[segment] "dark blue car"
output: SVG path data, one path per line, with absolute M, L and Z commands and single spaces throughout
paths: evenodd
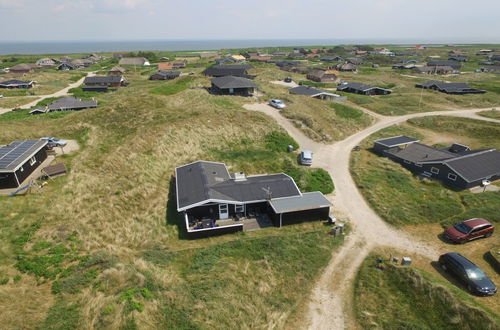
M 494 295 L 497 291 L 497 289 L 495 285 L 482 270 L 465 257 L 458 253 L 450 252 L 440 256 L 439 263 L 444 270 L 447 271 L 453 275 L 460 281 L 465 284 L 468 290 L 472 293 L 477 295 L 486 296 Z

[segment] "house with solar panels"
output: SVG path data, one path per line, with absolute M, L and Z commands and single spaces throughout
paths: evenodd
M 225 164 L 216 162 L 198 161 L 176 168 L 176 187 L 177 209 L 183 217 L 188 237 L 193 238 L 257 229 L 270 226 L 280 226 L 296 222 L 325 219 L 329 216 L 331 202 L 320 192 L 301 192 L 292 178 L 284 173 L 247 176 L 243 173 L 229 173 Z
M 461 144 L 455 143 L 448 147 L 442 148 L 437 148 L 420 143 L 418 139 L 405 136 L 395 136 L 374 141 L 373 151 L 394 161 L 399 163 L 406 168 L 415 173 L 423 177 L 440 180 L 447 185 L 462 189 L 466 189 L 487 184 L 496 180 L 500 179 L 500 151 L 493 149 L 472 150 L 467 146 Z
M 48 141 L 36 140 L 27 140 L 23 141 L 15 141 L 7 145 L 0 147 L 0 189 L 17 188 L 47 159 L 46 146 Z

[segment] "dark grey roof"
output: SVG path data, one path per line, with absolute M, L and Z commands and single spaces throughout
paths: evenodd
M 181 73 L 182 72 L 173 72 L 161 70 L 156 73 L 152 75 L 159 75 L 167 77 L 179 77 Z
M 210 67 L 209 67 L 203 71 L 203 74 L 210 76 L 216 77 L 227 76 L 237 76 L 241 77 L 252 78 L 252 76 L 248 75 L 248 70 L 254 67 L 251 65 L 215 65 Z
M 414 138 L 402 135 L 403 136 L 397 136 L 388 138 L 380 139 L 373 142 L 389 147 L 393 147 L 407 144 L 417 142 L 419 142 L 419 140 Z
M 309 86 L 303 85 L 302 85 L 289 89 L 289 92 L 292 94 L 304 95 L 309 96 L 317 95 L 318 94 L 323 93 L 323 91 Z
M 435 161 L 442 161 L 457 157 L 458 155 L 445 150 L 438 149 L 416 142 L 414 142 L 405 148 L 401 149 L 396 147 L 388 150 L 386 152 L 395 156 L 401 159 L 414 163 L 426 162 Z
M 471 182 L 488 178 L 492 176 L 500 174 L 500 152 L 496 150 L 493 149 L 487 150 L 470 154 L 446 161 L 445 164 L 468 182 Z
M 284 174 L 275 174 L 267 175 L 249 176 L 242 180 L 234 179 L 229 173 L 225 164 L 205 161 L 200 161 L 189 164 L 176 168 L 176 177 L 177 203 L 178 211 L 183 211 L 188 209 L 211 201 L 215 201 L 241 203 L 255 201 L 264 201 L 268 199 L 269 195 L 267 191 L 271 191 L 271 198 L 277 198 L 295 196 L 300 196 L 301 194 L 292 178 Z
M 338 85 L 337 89 L 338 91 L 342 91 L 346 89 L 351 89 L 361 91 L 367 91 L 371 89 L 373 89 L 388 90 L 382 88 L 368 85 L 360 83 L 354 82 L 346 82 L 348 83 L 343 83 L 339 85 Z
M 487 91 L 471 88 L 467 83 L 457 82 L 453 82 L 453 83 L 441 81 L 431 80 L 421 84 L 417 84 L 415 87 L 428 89 L 426 88 L 436 89 L 442 92 L 452 94 L 478 93 L 484 93 Z
M 311 192 L 307 193 L 303 193 L 302 196 L 296 196 L 273 199 L 269 202 L 270 205 L 276 213 L 280 214 L 281 213 L 295 212 L 304 210 L 308 210 L 320 208 L 328 207 L 332 205 L 330 201 L 320 192 Z
M 63 97 L 65 98 L 57 99 L 47 106 L 49 111 L 68 110 L 76 110 L 88 108 L 94 108 L 98 105 L 96 100 L 83 101 L 74 97 Z
M 23 141 L 15 141 L 8 145 L 0 147 L 0 172 L 11 172 L 15 171 L 30 158 L 35 154 L 41 149 L 47 145 L 47 141 L 37 140 L 25 140 Z
M 224 77 L 219 77 L 211 79 L 212 84 L 219 88 L 219 89 L 240 88 L 249 88 L 258 87 L 259 85 L 248 79 L 240 77 L 230 76 L 222 76 Z
M 18 80 L 12 79 L 14 80 L 9 80 L 0 82 L 0 87 L 11 87 L 23 85 L 32 85 L 33 83 L 33 81 L 26 81 Z
M 449 60 L 440 60 L 436 61 L 431 61 L 426 64 L 429 66 L 446 66 L 455 67 L 459 67 L 461 66 L 457 61 Z
M 84 84 L 90 83 L 92 84 L 99 83 L 97 84 L 106 83 L 118 83 L 122 82 L 123 78 L 122 76 L 94 76 L 92 77 L 86 77 L 84 81 Z

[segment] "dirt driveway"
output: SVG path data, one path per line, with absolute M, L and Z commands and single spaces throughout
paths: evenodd
M 271 116 L 303 147 L 311 150 L 315 153 L 314 166 L 323 168 L 329 172 L 336 186 L 334 194 L 328 196 L 333 203 L 334 213 L 350 219 L 352 230 L 345 243 L 342 247 L 334 252 L 332 258 L 312 291 L 303 326 L 312 329 L 338 329 L 351 328 L 355 326 L 354 318 L 351 314 L 351 300 L 353 281 L 360 265 L 371 250 L 378 246 L 388 246 L 410 254 L 418 254 L 436 260 L 440 253 L 437 248 L 417 240 L 406 233 L 390 226 L 379 217 L 370 207 L 357 188 L 349 171 L 350 151 L 365 138 L 382 129 L 405 121 L 411 118 L 430 116 L 457 116 L 495 122 L 500 121 L 479 116 L 475 113 L 486 109 L 456 110 L 412 114 L 396 117 L 376 116 L 377 121 L 374 125 L 354 134 L 342 141 L 329 145 L 319 144 L 309 139 L 288 120 L 280 115 L 278 111 L 265 104 L 252 104 L 243 106 L 249 110 L 260 111 Z M 361 108 L 370 115 L 371 111 Z

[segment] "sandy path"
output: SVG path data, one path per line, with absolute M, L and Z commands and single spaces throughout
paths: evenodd
M 335 214 L 346 216 L 351 220 L 352 230 L 344 245 L 333 253 L 332 258 L 312 291 L 303 326 L 312 329 L 339 329 L 356 327 L 352 314 L 351 301 L 353 280 L 360 265 L 371 250 L 377 246 L 389 246 L 409 253 L 422 255 L 435 260 L 440 253 L 433 246 L 428 246 L 403 232 L 390 226 L 379 217 L 370 207 L 357 188 L 349 171 L 350 151 L 365 138 L 382 129 L 405 121 L 411 118 L 430 116 L 457 116 L 499 123 L 499 120 L 479 116 L 475 113 L 486 109 L 454 110 L 412 114 L 394 117 L 388 117 L 377 114 L 375 116 L 377 120 L 375 124 L 343 140 L 331 145 L 320 144 L 310 140 L 288 120 L 280 115 L 278 111 L 264 104 L 245 105 L 245 109 L 261 111 L 276 119 L 279 124 L 300 144 L 301 148 L 307 148 L 315 151 L 314 166 L 323 168 L 329 172 L 335 184 L 336 188 L 334 195 L 329 197 L 333 200 Z M 374 113 L 366 109 L 357 107 L 369 114 Z
M 53 97 L 60 97 L 68 95 L 69 90 L 76 87 L 80 86 L 83 82 L 86 77 L 82 77 L 81 79 L 76 82 L 69 85 L 63 89 L 60 90 L 52 94 L 37 96 L 37 98 L 38 99 L 18 107 L 21 109 L 28 109 L 34 106 L 39 102 L 45 99 Z M 0 108 L 0 114 L 2 114 L 10 111 L 13 109 L 7 108 Z M 87 75 L 88 77 L 96 75 L 95 74 L 95 72 L 88 72 Z

